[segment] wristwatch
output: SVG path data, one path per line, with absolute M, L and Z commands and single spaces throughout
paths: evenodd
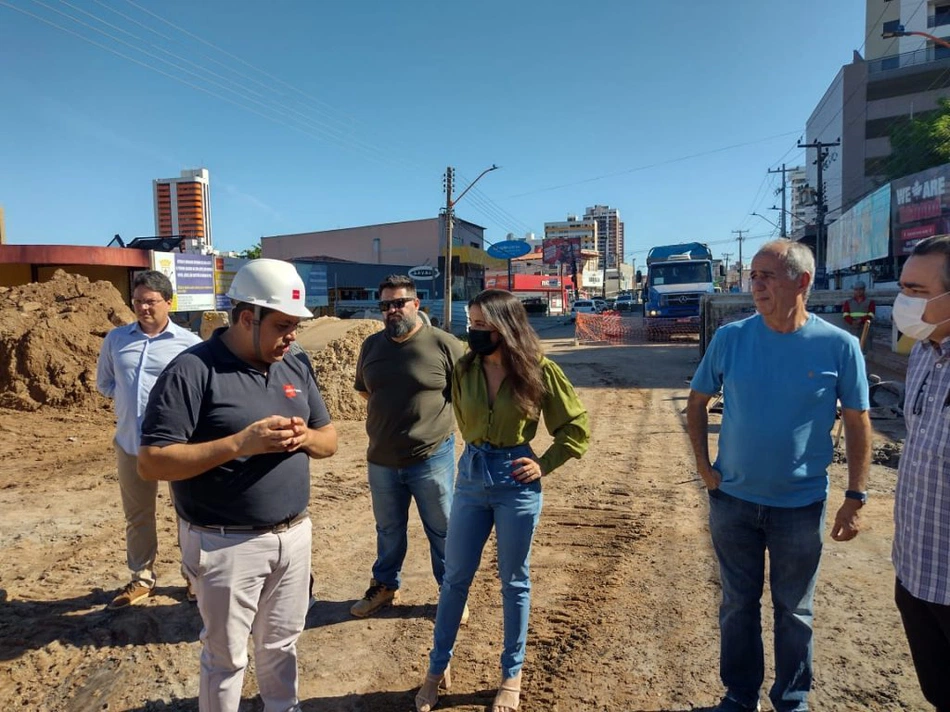
M 844 494 L 845 498 L 854 500 L 859 501 L 862 505 L 866 503 L 868 498 L 867 491 L 846 490 Z

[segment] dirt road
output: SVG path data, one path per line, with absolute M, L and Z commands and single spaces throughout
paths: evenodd
M 545 505 L 533 555 L 534 603 L 525 672 L 524 712 L 657 712 L 701 709 L 718 701 L 718 577 L 708 537 L 706 495 L 695 480 L 682 417 L 688 379 L 699 360 L 695 344 L 573 348 L 565 328 L 544 333 L 549 351 L 574 381 L 591 413 L 594 436 L 589 456 L 564 466 L 545 480 Z M 157 712 L 196 710 L 200 619 L 194 606 L 184 602 L 167 493 L 162 496 L 158 594 L 142 606 L 114 613 L 103 608 L 125 579 L 123 528 L 111 443 L 112 414 L 105 408 L 95 412 L 0 412 L 0 698 L 3 708 L 63 712 L 131 710 Z M 300 641 L 301 699 L 305 712 L 406 712 L 424 672 L 437 593 L 421 528 L 414 520 L 401 605 L 371 620 L 352 620 L 347 609 L 366 587 L 376 545 L 363 464 L 366 440 L 362 422 L 340 422 L 341 450 L 334 458 L 312 464 L 313 557 L 319 602 Z M 816 681 L 812 701 L 814 710 L 925 710 L 892 599 L 893 573 L 889 562 L 895 470 L 875 465 L 864 533 L 848 545 L 827 541 L 816 603 Z M 471 594 L 472 622 L 459 638 L 454 665 L 454 686 L 439 708 L 470 712 L 486 710 L 497 684 L 502 615 L 491 544 Z M 261 710 L 253 674 L 248 670 L 243 710 Z M 836 508 L 845 483 L 843 466 L 833 466 L 832 506 Z

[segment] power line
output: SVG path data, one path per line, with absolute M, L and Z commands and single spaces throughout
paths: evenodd
M 517 198 L 598 181 L 608 178 L 634 173 L 718 153 L 757 144 L 800 133 L 800 131 L 796 130 L 754 140 L 730 145 L 654 163 L 583 179 L 577 181 L 533 190 L 508 196 L 508 198 Z
M 107 26 L 117 30 L 158 51 L 186 62 L 186 67 L 171 61 L 121 39 L 87 23 L 78 18 L 51 7 L 40 0 L 31 0 L 36 4 L 127 47 L 205 82 L 235 95 L 243 101 L 252 103 L 289 121 L 299 122 L 320 133 L 332 143 L 336 143 L 339 147 L 351 149 L 375 160 L 399 164 L 378 148 L 342 132 L 338 129 L 319 122 L 289 106 L 273 99 L 262 101 L 246 94 L 251 93 L 264 100 L 263 95 L 241 84 L 201 66 L 190 57 L 185 57 L 158 46 L 93 14 L 72 5 L 64 0 L 59 0 L 62 4 L 72 8 Z M 238 87 L 234 89 L 203 76 L 191 68 L 198 69 Z M 76 35 L 81 38 L 88 40 L 84 35 Z
M 250 100 L 231 89 L 206 79 L 178 65 L 132 45 L 79 19 L 48 6 L 38 0 L 31 0 L 37 4 L 51 10 L 116 42 L 131 47 L 135 50 L 196 77 L 200 80 L 220 86 L 226 91 L 236 94 L 244 103 L 201 85 L 166 71 L 156 66 L 124 53 L 73 30 L 22 8 L 12 5 L 4 0 L 0 0 L 0 5 L 8 8 L 46 24 L 117 56 L 203 93 L 231 104 L 267 120 L 292 129 L 313 138 L 333 140 L 333 136 L 325 133 L 322 137 L 308 127 L 302 127 L 280 118 L 282 112 L 265 113 L 248 105 L 247 101 L 261 105 L 271 111 L 270 107 L 255 100 Z M 386 162 L 386 157 L 381 154 L 370 154 L 365 157 L 382 162 Z

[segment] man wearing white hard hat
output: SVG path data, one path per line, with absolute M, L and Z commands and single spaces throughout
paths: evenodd
M 305 286 L 292 264 L 277 260 L 259 259 L 247 263 L 235 276 L 228 293 L 234 305 L 230 326 L 215 331 L 209 340 L 185 351 L 166 368 L 153 390 L 144 416 L 138 472 L 146 480 L 171 480 L 179 516 L 183 566 L 194 582 L 203 624 L 199 700 L 200 712 L 237 712 L 240 704 L 249 636 L 253 636 L 256 675 L 266 712 L 298 710 L 296 642 L 305 625 L 311 558 L 311 524 L 307 511 L 310 490 L 309 459 L 333 456 L 338 438 L 314 379 L 298 359 L 287 357 L 300 320 L 312 316 L 305 306 Z

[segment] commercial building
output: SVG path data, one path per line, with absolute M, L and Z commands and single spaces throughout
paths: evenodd
M 587 208 L 583 217 L 585 221 L 592 220 L 597 224 L 597 249 L 601 255 L 598 261 L 598 267 L 603 269 L 605 259 L 608 268 L 613 269 L 623 261 L 624 247 L 624 224 L 621 220 L 619 210 L 605 205 L 596 205 Z
M 213 250 L 213 237 L 211 215 L 210 182 L 208 169 L 200 168 L 196 169 L 183 170 L 179 178 L 158 179 L 153 181 L 153 191 L 155 218 L 155 234 L 159 237 L 181 236 L 188 240 L 188 251 L 199 254 L 211 254 Z
M 444 215 L 432 218 L 296 234 L 261 237 L 262 256 L 293 261 L 309 261 L 338 260 L 370 265 L 387 264 L 411 266 L 435 266 L 441 276 L 445 274 L 445 226 Z M 506 262 L 489 257 L 484 250 L 484 227 L 455 217 L 452 256 L 452 297 L 456 300 L 468 300 L 482 289 L 485 267 L 503 268 Z M 431 298 L 442 299 L 444 294 L 443 279 L 436 279 L 432 285 Z M 359 289 L 374 290 L 377 284 L 368 279 Z
M 912 120 L 937 109 L 939 100 L 950 96 L 950 49 L 919 35 L 883 38 L 902 27 L 905 32 L 922 32 L 944 39 L 950 39 L 950 3 L 946 0 L 867 0 L 865 26 L 866 40 L 864 57 L 855 52 L 851 63 L 842 67 L 816 106 L 806 125 L 805 143 L 833 143 L 840 140 L 840 146 L 829 147 L 822 163 L 827 225 L 888 180 L 888 160 L 892 153 L 906 149 L 910 134 L 902 133 Z M 817 188 L 817 150 L 809 149 L 805 158 L 806 180 L 800 187 L 802 196 L 814 196 Z M 815 245 L 815 214 L 809 210 L 807 226 L 793 225 L 793 236 Z M 826 247 L 823 243 L 817 251 L 823 269 Z
M 149 252 L 119 248 L 82 245 L 22 245 L 0 244 L 0 287 L 14 287 L 32 283 L 48 281 L 59 268 L 68 273 L 85 276 L 92 281 L 107 280 L 115 286 L 126 300 L 130 299 L 130 278 L 135 271 L 149 268 Z

